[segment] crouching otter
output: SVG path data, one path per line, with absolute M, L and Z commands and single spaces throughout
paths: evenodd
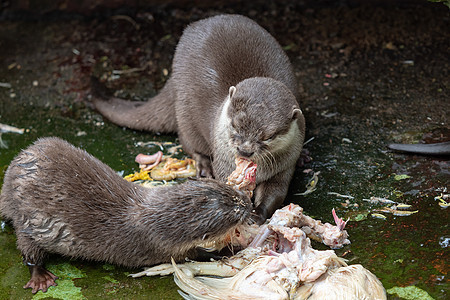
M 24 287 L 31 288 L 34 294 L 39 290 L 46 291 L 49 286 L 55 285 L 56 276 L 43 267 L 45 253 L 55 253 L 70 257 L 101 261 L 129 267 L 147 266 L 170 261 L 171 257 L 179 261 L 188 256 L 195 256 L 196 246 L 209 241 L 224 239 L 230 232 L 248 219 L 252 209 L 252 204 L 245 191 L 239 192 L 229 185 L 210 179 L 189 180 L 185 183 L 169 187 L 147 188 L 125 181 L 106 165 L 86 152 L 58 138 L 42 138 L 21 152 L 11 163 L 5 174 L 0 200 L 1 215 L 12 221 L 17 237 L 17 245 L 30 269 L 31 279 Z M 244 180 L 255 180 L 251 173 Z
M 183 149 L 197 161 L 198 174 L 205 177 L 212 177 L 224 181 L 234 168 L 235 155 L 248 158 L 258 164 L 257 183 L 254 202 L 261 222 L 265 221 L 283 202 L 302 148 L 305 128 L 304 117 L 299 107 L 297 81 L 288 58 L 279 44 L 270 34 L 255 22 L 246 17 L 238 15 L 220 15 L 198 21 L 188 26 L 181 37 L 176 49 L 172 66 L 172 74 L 159 94 L 147 102 L 127 101 L 115 98 L 106 101 L 94 97 L 93 101 L 96 109 L 113 123 L 138 130 L 146 130 L 155 132 L 178 133 Z

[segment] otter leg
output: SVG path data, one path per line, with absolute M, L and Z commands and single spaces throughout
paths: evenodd
M 197 177 L 201 177 L 214 178 L 212 168 L 211 162 L 211 158 L 205 155 L 195 152 L 193 155 L 194 160 L 196 161 Z
M 257 185 L 254 195 L 255 213 L 257 215 L 252 215 L 252 219 L 258 224 L 264 223 L 267 219 L 271 217 L 275 210 L 281 207 L 287 194 L 290 182 L 294 169 L 281 172 L 277 174 L 268 180 Z
M 55 281 L 58 277 L 53 274 L 49 271 L 45 269 L 43 265 L 43 261 L 45 256 L 45 251 L 31 238 L 25 235 L 20 233 L 20 231 L 16 231 L 17 235 L 17 244 L 18 248 L 22 253 L 24 259 L 24 263 L 29 267 L 31 277 L 27 284 L 25 284 L 23 288 L 31 288 L 33 294 L 37 293 L 40 289 L 45 293 L 50 286 L 56 286 L 57 284 Z

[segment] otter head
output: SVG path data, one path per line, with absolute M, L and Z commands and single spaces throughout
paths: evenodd
M 269 164 L 276 154 L 281 151 L 288 151 L 290 144 L 297 143 L 303 136 L 299 134 L 297 120 L 302 114 L 294 95 L 284 84 L 271 78 L 255 77 L 242 81 L 234 87 L 230 87 L 229 92 L 229 104 L 227 110 L 227 114 L 229 122 L 228 131 L 229 129 L 230 144 L 236 155 L 250 159 L 258 163 L 265 162 Z

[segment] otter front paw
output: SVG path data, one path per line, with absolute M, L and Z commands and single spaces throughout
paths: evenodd
M 260 205 L 253 210 L 251 215 L 251 219 L 255 224 L 260 225 L 264 224 L 268 218 L 268 212 L 266 208 L 261 205 Z
M 197 153 L 196 152 L 193 156 L 196 163 L 197 177 L 215 178 L 214 177 L 210 158 L 204 155 Z

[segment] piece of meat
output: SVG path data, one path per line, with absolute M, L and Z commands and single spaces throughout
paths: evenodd
M 227 184 L 232 186 L 238 191 L 244 192 L 251 198 L 253 194 L 253 191 L 256 187 L 256 171 L 257 167 L 256 163 L 252 162 L 252 161 L 242 157 L 237 157 L 235 161 L 236 168 L 228 178 Z

